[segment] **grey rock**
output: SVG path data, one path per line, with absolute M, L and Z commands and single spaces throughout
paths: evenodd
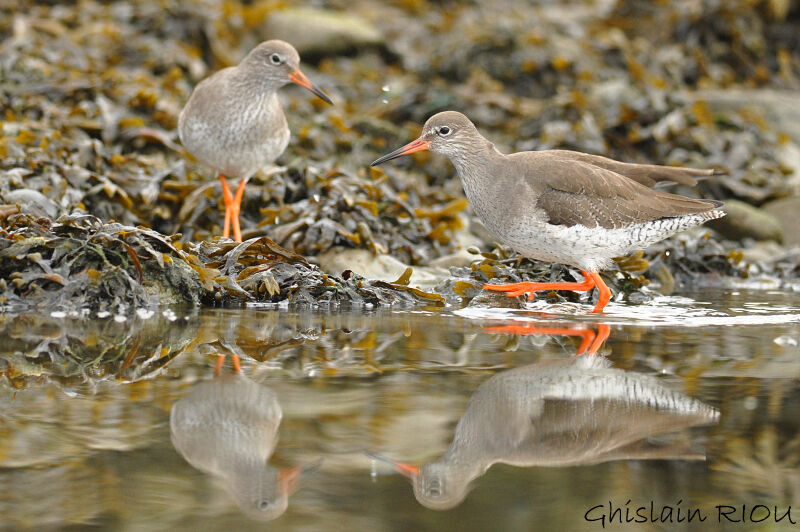
M 321 269 L 334 275 L 339 275 L 346 270 L 350 270 L 368 279 L 392 282 L 398 279 L 409 266 L 391 255 L 385 254 L 374 255 L 371 251 L 360 249 L 352 249 L 337 247 L 332 248 L 316 257 Z M 409 286 L 425 289 L 431 289 L 450 273 L 445 268 L 414 266 L 409 282 Z
M 788 245 L 800 245 L 800 197 L 791 197 L 772 201 L 762 206 L 764 210 L 776 218 L 782 227 L 784 238 L 784 243 Z
M 746 238 L 751 238 L 755 240 L 774 240 L 778 242 L 783 242 L 784 232 L 778 219 L 764 210 L 741 201 L 732 199 L 725 201 L 724 209 L 727 215 L 722 218 L 708 222 L 705 225 L 721 233 L 724 237 L 733 240 L 740 240 Z
M 785 247 L 773 241 L 756 242 L 741 249 L 744 260 L 750 263 L 767 264 L 772 264 L 786 256 L 787 252 Z
M 53 219 L 57 217 L 60 209 L 58 205 L 38 191 L 30 189 L 17 189 L 4 194 L 0 199 L 4 202 L 10 204 L 16 204 L 20 206 L 22 212 L 31 214 L 40 217 L 45 217 Z
M 259 30 L 260 36 L 265 39 L 283 39 L 292 44 L 302 56 L 334 55 L 369 46 L 381 46 L 384 42 L 384 36 L 377 28 L 363 18 L 336 11 L 311 8 L 287 8 L 270 14 Z
M 795 142 L 800 143 L 800 94 L 796 91 L 783 91 L 767 89 L 750 90 L 744 89 L 725 89 L 699 91 L 691 95 L 692 100 L 704 100 L 713 111 L 726 111 L 750 108 L 759 111 L 768 122 L 773 125 L 776 130 L 784 132 L 790 136 Z

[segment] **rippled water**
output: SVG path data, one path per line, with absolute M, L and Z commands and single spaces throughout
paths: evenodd
M 703 528 L 717 529 L 721 523 L 734 531 L 753 525 L 726 521 L 744 517 L 773 525 L 794 504 L 791 517 L 800 524 L 800 385 L 800 296 L 795 293 L 719 290 L 658 299 L 646 305 L 610 304 L 602 317 L 587 315 L 588 306 L 533 304 L 522 310 L 480 308 L 457 311 L 299 313 L 267 308 L 188 312 L 176 309 L 117 320 L 110 316 L 91 320 L 46 315 L 0 316 L 0 388 L 0 526 L 14 528 L 193 529 L 253 528 L 327 530 L 511 529 L 601 530 L 602 519 L 614 529 L 665 527 L 661 519 L 688 529 L 704 516 Z M 243 372 L 235 374 L 232 356 L 220 356 L 238 354 Z

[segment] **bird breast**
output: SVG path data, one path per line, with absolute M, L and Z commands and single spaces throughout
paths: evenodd
M 276 92 L 267 94 L 249 93 L 237 94 L 237 91 L 204 90 L 201 84 L 195 91 L 181 114 L 179 121 L 179 134 L 182 142 L 189 152 L 201 162 L 230 177 L 248 177 L 260 169 L 272 164 L 282 153 L 288 144 L 290 132 Z

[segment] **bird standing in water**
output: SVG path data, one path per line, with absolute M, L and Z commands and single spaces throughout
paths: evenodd
M 374 161 L 371 166 L 418 151 L 427 150 L 446 155 L 456 168 L 466 195 L 478 217 L 488 229 L 523 256 L 534 259 L 570 265 L 581 269 L 585 279 L 581 282 L 534 283 L 526 282 L 504 285 L 484 284 L 485 289 L 504 292 L 514 297 L 527 293 L 532 300 L 537 291 L 562 290 L 587 291 L 598 287 L 599 297 L 593 312 L 601 312 L 610 299 L 611 293 L 598 272 L 611 264 L 612 259 L 648 246 L 684 229 L 724 216 L 721 202 L 688 198 L 651 188 L 659 181 L 670 181 L 690 185 L 696 184 L 694 177 L 715 175 L 718 171 L 624 163 L 599 156 L 564 150 L 547 150 L 502 154 L 480 133 L 465 115 L 452 111 L 445 111 L 428 118 L 418 139 Z
M 290 132 L 277 93 L 278 89 L 291 82 L 304 87 L 331 105 L 331 99 L 299 70 L 299 54 L 290 44 L 279 40 L 271 40 L 259 44 L 236 66 L 223 69 L 202 81 L 194 90 L 179 117 L 178 132 L 183 145 L 193 156 L 219 173 L 225 202 L 224 237 L 229 237 L 232 225 L 235 241 L 241 241 L 239 213 L 246 182 L 256 171 L 270 165 L 282 154 L 289 142 Z M 226 176 L 241 178 L 234 197 L 227 185 Z

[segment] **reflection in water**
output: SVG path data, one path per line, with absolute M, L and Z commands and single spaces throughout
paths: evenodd
M 533 321 L 520 324 L 509 324 L 501 326 L 491 326 L 484 329 L 486 333 L 496 333 L 520 335 L 550 335 L 577 336 L 581 338 L 581 342 L 575 354 L 580 355 L 586 353 L 589 355 L 595 355 L 601 347 L 610 334 L 610 326 L 602 322 L 597 324 L 597 332 L 585 326 L 553 327 L 553 323 L 548 323 L 538 326 Z
M 127 316 L 106 316 L 89 319 L 85 316 L 55 316 L 46 314 L 0 315 L 0 363 L 0 377 L 5 377 L 17 390 L 47 380 L 68 388 L 80 386 L 88 381 L 96 383 L 101 381 L 132 382 L 155 377 L 175 358 L 185 351 L 198 334 L 198 313 L 189 313 L 179 318 L 171 309 L 165 309 L 158 312 L 144 311 Z
M 240 507 L 251 519 L 272 520 L 283 514 L 288 506 L 288 498 L 297 488 L 299 468 L 281 470 L 266 463 L 276 446 L 282 413 L 274 392 L 265 386 L 257 384 L 239 373 L 218 377 L 195 385 L 188 394 L 173 405 L 170 420 L 172 441 L 176 450 L 194 467 L 221 479 Z
M 492 528 L 586 529 L 581 510 L 611 499 L 617 504 L 643 493 L 674 504 L 679 498 L 710 510 L 715 504 L 796 503 L 800 497 L 800 407 L 798 325 L 743 327 L 641 327 L 612 316 L 614 366 L 672 376 L 664 386 L 677 382 L 718 406 L 726 419 L 707 431 L 710 463 L 632 464 L 621 461 L 602 466 L 543 469 L 504 466 L 488 478 L 477 478 L 492 460 L 524 463 L 536 450 L 536 438 L 558 441 L 559 422 L 584 440 L 582 459 L 573 445 L 564 445 L 563 461 L 670 456 L 688 458 L 704 448 L 687 426 L 714 420 L 714 413 L 684 418 L 637 402 L 652 385 L 629 373 L 635 398 L 582 399 L 513 391 L 500 371 L 520 367 L 507 375 L 533 388 L 550 378 L 552 390 L 565 389 L 563 373 L 547 365 L 521 368 L 534 362 L 563 357 L 566 345 L 577 351 L 582 340 L 601 334 L 594 317 L 549 318 L 537 313 L 496 309 L 468 318 L 447 313 L 349 312 L 288 312 L 284 310 L 212 309 L 188 312 L 163 310 L 152 315 L 136 314 L 126 320 L 58 318 L 50 315 L 0 316 L 0 488 L 1 529 L 85 528 L 154 530 L 249 529 L 256 523 L 233 504 L 233 497 L 210 485 L 212 477 L 189 466 L 162 429 L 169 418 L 169 407 L 198 384 L 200 402 L 220 393 L 203 393 L 218 353 L 238 353 L 249 379 L 267 383 L 281 401 L 280 442 L 269 460 L 276 468 L 307 463 L 326 453 L 326 473 L 314 479 L 318 488 L 291 496 L 290 510 L 266 525 L 294 529 L 353 529 Z M 423 456 L 426 463 L 444 454 L 460 416 L 464 416 L 453 451 L 438 462 L 447 468 L 455 461 L 475 465 L 439 476 L 439 491 L 471 483 L 480 489 L 454 511 L 431 516 L 412 497 L 403 481 L 370 486 L 361 448 L 391 449 L 391 457 Z M 196 438 L 220 454 L 197 458 L 186 443 L 179 449 L 199 468 L 205 457 L 226 491 L 244 493 L 234 473 L 248 468 L 229 464 L 257 463 L 250 470 L 263 470 L 270 451 L 249 451 L 232 460 L 230 436 L 219 443 L 220 427 Z M 796 306 L 797 294 L 742 293 L 709 299 L 708 313 L 742 307 L 740 315 Z M 243 425 L 233 413 L 251 407 L 266 411 L 273 400 L 249 398 L 213 420 Z M 575 328 L 577 334 L 560 343 L 527 334 L 539 329 Z M 607 432 L 597 440 L 612 451 L 587 450 L 590 421 Z M 516 336 L 500 336 L 485 327 L 517 322 Z M 481 383 L 491 406 L 466 403 Z M 641 442 L 650 429 L 660 443 L 661 447 Z M 608 443 L 626 430 L 629 443 Z M 579 388 L 580 373 L 565 380 Z M 515 416 L 531 407 L 521 426 Z M 481 422 L 481 409 L 497 419 Z M 675 427 L 646 427 L 661 420 Z M 485 443 L 495 446 L 474 460 Z M 652 308 L 636 305 L 646 319 Z M 289 463 L 280 461 L 283 453 L 292 453 Z M 223 373 L 234 367 L 229 356 Z M 263 440 L 274 441 L 275 428 Z
M 566 360 L 540 362 L 502 372 L 483 383 L 471 398 L 466 411 L 457 425 L 452 443 L 446 453 L 434 462 L 418 467 L 392 461 L 397 471 L 412 479 L 415 498 L 428 508 L 442 510 L 456 507 L 465 497 L 471 482 L 485 473 L 495 462 L 519 466 L 570 466 L 624 459 L 704 459 L 703 455 L 692 454 L 686 441 L 657 444 L 644 439 L 657 435 L 715 422 L 719 414 L 714 408 L 664 387 L 654 377 L 612 368 L 606 358 L 582 355 Z

